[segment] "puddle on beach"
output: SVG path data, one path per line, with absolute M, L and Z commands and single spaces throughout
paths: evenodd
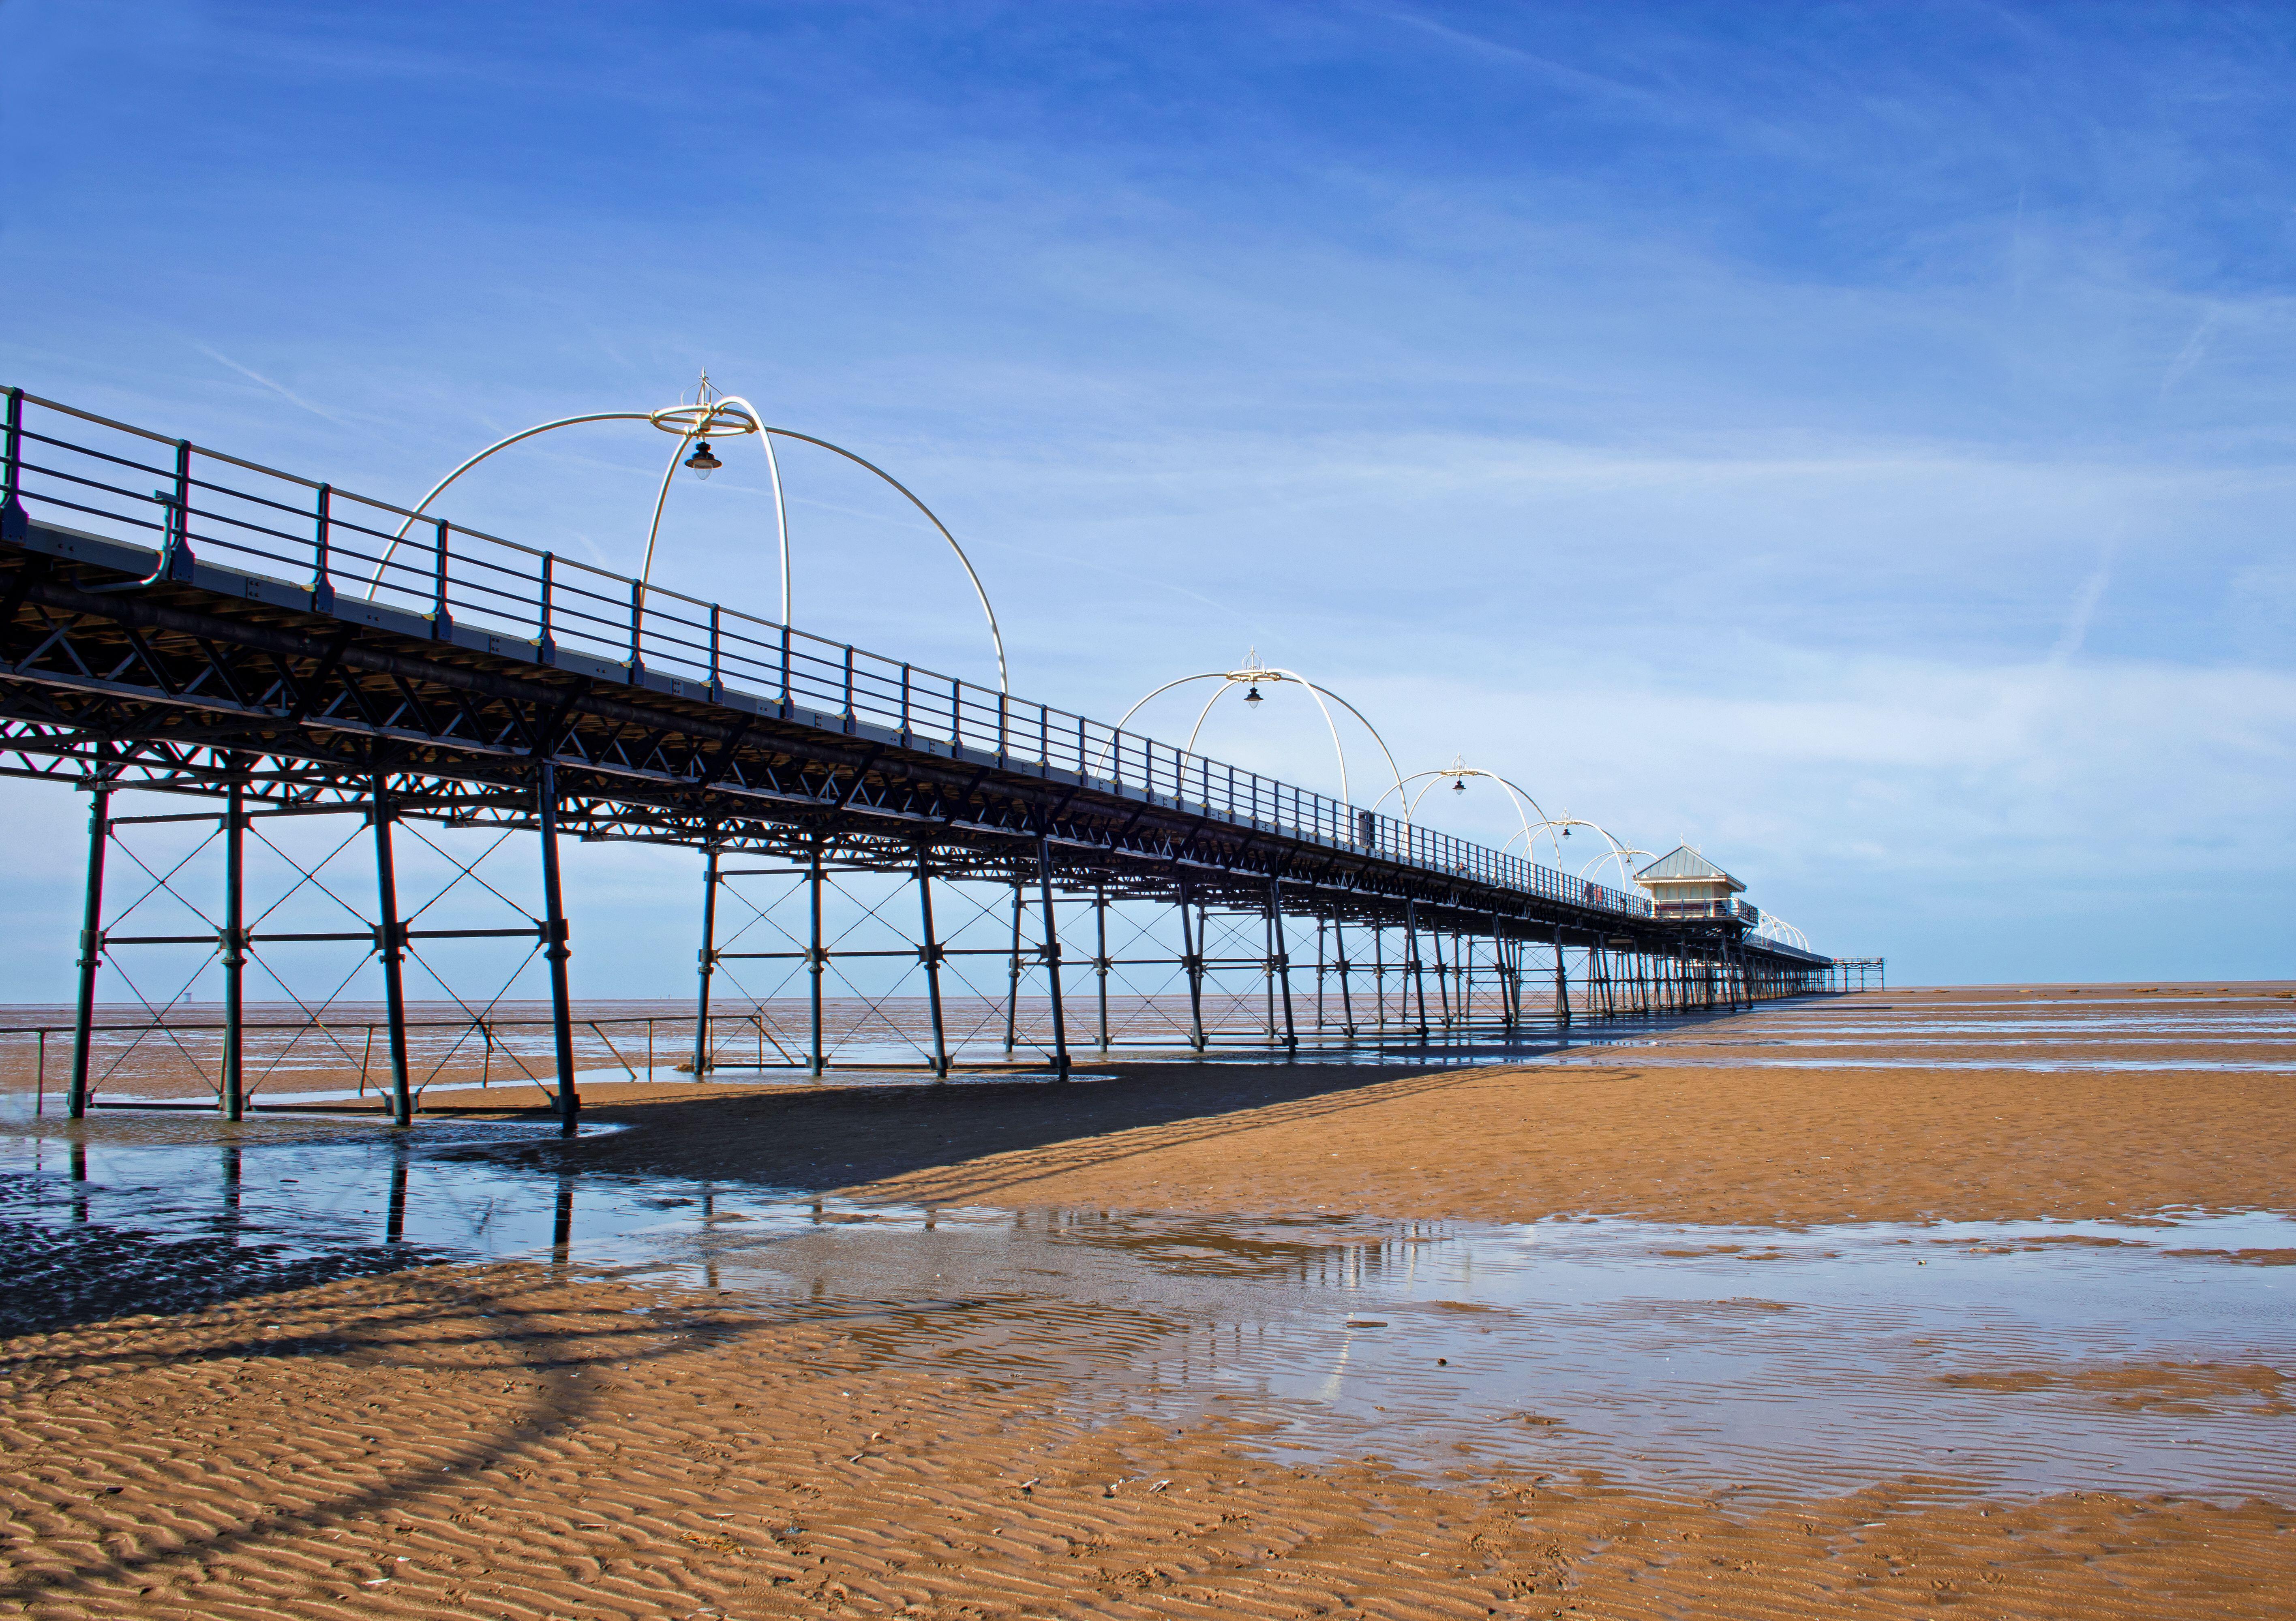
M 1663 1492 L 1763 1500 L 1910 1479 L 1945 1498 L 2092 1488 L 2229 1497 L 2296 1494 L 2296 1220 L 2277 1215 L 2171 1212 L 2120 1221 L 1741 1229 L 1569 1217 L 1519 1225 L 1307 1218 L 1250 1221 L 1079 1212 L 857 1207 L 744 1186 L 555 1174 L 544 1167 L 549 1127 L 512 1123 L 432 1123 L 403 1138 L 365 1120 L 262 1119 L 234 1129 L 179 1117 L 119 1115 L 74 1126 L 0 1119 L 0 1231 L 18 1316 L 46 1311 L 54 1323 L 182 1305 L 169 1281 L 226 1277 L 238 1257 L 262 1262 L 227 1291 L 240 1295 L 408 1264 L 529 1257 L 663 1284 L 709 1287 L 769 1315 L 835 1314 L 883 1353 L 993 1380 L 1065 1373 L 1091 1408 L 1182 1424 L 1225 1417 L 1277 1455 L 1602 1477 Z

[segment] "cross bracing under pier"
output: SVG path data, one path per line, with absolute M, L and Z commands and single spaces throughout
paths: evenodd
M 117 794 L 150 790 L 220 801 L 226 832 L 273 812 L 358 817 L 372 834 L 375 916 L 339 932 L 392 978 L 422 931 L 396 919 L 393 829 L 415 822 L 533 835 L 544 892 L 518 921 L 460 932 L 524 942 L 547 963 L 559 1034 L 554 1085 L 570 1123 L 576 1096 L 564 971 L 573 934 L 558 892 L 559 836 L 669 844 L 702 852 L 698 1068 L 730 1067 L 713 1039 L 712 993 L 741 963 L 796 965 L 807 1026 L 782 1060 L 817 1073 L 832 1061 L 829 979 L 843 974 L 865 1002 L 898 966 L 931 1010 L 919 1061 L 948 1069 L 952 1009 L 1003 1000 L 1002 1045 L 1066 1071 L 1072 1048 L 1122 1045 L 1108 1010 L 1175 1009 L 1153 1040 L 1201 1050 L 1235 1040 L 1292 1048 L 1329 1039 L 1450 1039 L 1624 1012 L 1726 1005 L 1829 986 L 1834 960 L 1754 934 L 1751 909 L 1660 919 L 1646 899 L 1046 706 L 425 516 L 399 541 L 406 511 L 15 392 L 9 394 L 0 567 L 0 770 L 88 790 L 93 805 L 80 1045 L 108 943 L 101 883 Z M 804 918 L 769 949 L 720 938 L 720 900 L 763 882 Z M 837 907 L 857 907 L 898 942 L 837 947 Z M 1002 922 L 994 947 L 945 938 L 967 905 Z M 250 944 L 247 926 L 218 923 L 215 954 L 228 976 Z M 86 1061 L 76 1061 L 75 1108 L 88 1104 Z M 413 1109 L 402 1072 L 394 1106 Z

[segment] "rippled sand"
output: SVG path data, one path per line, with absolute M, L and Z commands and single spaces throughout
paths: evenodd
M 1869 995 L 1701 1022 L 1646 1047 L 1589 1048 L 1529 1065 L 1440 1072 L 1139 1069 L 1099 1084 L 594 1098 L 630 1129 L 539 1153 L 576 1177 L 712 1176 L 824 1194 L 823 1239 L 757 1253 L 802 1287 L 669 1288 L 572 1260 L 436 1266 L 298 1289 L 183 1314 L 62 1328 L 0 1343 L 0 1605 L 38 1616 L 1038 1616 L 1749 1617 L 1908 1612 L 2047 1617 L 2276 1616 L 2296 1571 L 2296 1508 L 2267 1490 L 1986 1489 L 1938 1467 L 1783 1494 L 1713 1477 L 1663 1491 L 1593 1468 L 1535 1467 L 1436 1410 L 1412 1430 L 1449 1448 L 1341 1447 L 1336 1429 L 1302 1449 L 1265 1404 L 1223 1416 L 1214 1366 L 1282 1367 L 1338 1345 L 1406 1358 L 1419 1317 L 1364 1317 L 1301 1347 L 1205 1345 L 1190 1317 L 1199 1293 L 1275 1240 L 1249 1223 L 1398 1217 L 1517 1223 L 1577 1211 L 1677 1223 L 1684 1237 L 1626 1265 L 1785 1276 L 1844 1223 L 1978 1223 L 2073 1217 L 2127 1224 L 1987 1246 L 1959 1227 L 1909 1226 L 1900 1267 L 1954 1298 L 1993 1266 L 2040 1268 L 2102 1310 L 2120 1246 L 2151 1237 L 2161 1283 L 2238 1276 L 2247 1320 L 2181 1325 L 2227 1346 L 2286 1334 L 2274 1248 L 2181 1257 L 2149 1211 L 2288 1208 L 2296 1137 L 2284 1072 L 2246 1067 L 2291 1032 L 2285 988 L 2082 991 Z M 2155 1355 L 2053 1356 L 2045 1335 L 1995 1364 L 1941 1363 L 1932 1381 L 1940 1403 L 2032 1402 L 2221 1445 L 2284 1434 L 2292 1370 L 2272 1361 Z M 1167 1295 L 1111 1300 L 906 1273 L 891 1227 L 861 1250 L 828 1248 L 835 1224 L 894 1204 L 1172 1213 L 1106 1224 L 1160 1246 Z M 1788 1287 L 1616 1318 L 1619 1395 L 1659 1355 L 1785 1323 Z M 1510 1306 L 1472 1280 L 1377 1296 L 1528 1364 L 1572 1334 L 1602 1344 L 1599 1302 L 1473 1339 Z M 1865 1326 L 1905 1366 L 1919 1366 L 1919 1334 Z M 1923 1062 L 1930 1040 L 1991 1062 L 1955 1069 Z M 1528 1406 L 1512 1423 L 1568 1429 L 1570 1412 Z M 1831 1051 L 1861 1067 L 1804 1067 Z

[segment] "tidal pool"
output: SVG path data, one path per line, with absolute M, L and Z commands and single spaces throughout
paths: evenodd
M 1509 1224 L 1316 1217 L 1220 1219 L 1093 1210 L 872 1208 L 750 1185 L 558 1174 L 549 1167 L 549 1125 L 443 1122 L 399 1135 L 366 1119 L 214 1121 L 122 1113 L 84 1123 L 0 1119 L 0 1253 L 10 1284 L 0 1320 L 19 1333 L 413 1265 L 523 1257 L 634 1281 L 710 1289 L 769 1316 L 832 1313 L 883 1353 L 986 1379 L 1070 1377 L 1086 1412 L 1187 1423 L 1224 1417 L 1255 1445 L 1308 1460 L 1375 1457 L 1406 1469 L 1588 1475 L 1685 1495 L 1795 1497 L 1890 1481 L 1943 1497 L 2098 1489 L 2231 1498 L 2296 1494 L 2296 1221 L 2276 1212 L 2159 1211 L 2117 1221 L 1738 1228 L 1579 1217 Z

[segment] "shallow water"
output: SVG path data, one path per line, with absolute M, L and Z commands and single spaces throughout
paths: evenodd
M 1087 1212 L 875 1208 L 665 1179 L 559 1175 L 541 1167 L 548 1126 L 441 1122 L 404 1137 L 362 1120 L 264 1120 L 232 1129 L 180 1117 L 119 1115 L 74 1127 L 16 1118 L 0 1126 L 0 1214 L 13 1292 L 70 1321 L 125 1311 L 119 1290 L 152 1289 L 151 1309 L 179 1309 L 165 1279 L 199 1273 L 240 1295 L 403 1264 L 524 1257 L 722 1291 L 758 1310 L 851 1316 L 886 1354 L 997 1379 L 1067 1371 L 1107 1413 L 1148 1412 L 1178 1425 L 1218 1415 L 1256 1426 L 1260 1445 L 1312 1458 L 1376 1456 L 1422 1471 L 1464 1464 L 1605 1477 L 1671 1493 L 1783 1496 L 1911 1478 L 1943 1496 L 2097 1487 L 2224 1496 L 2296 1494 L 2296 1221 L 2275 1213 L 2164 1212 L 2112 1223 L 1857 1224 L 1802 1231 L 1677 1226 L 1611 1218 L 1493 1224 L 1319 1218 L 1246 1221 Z

